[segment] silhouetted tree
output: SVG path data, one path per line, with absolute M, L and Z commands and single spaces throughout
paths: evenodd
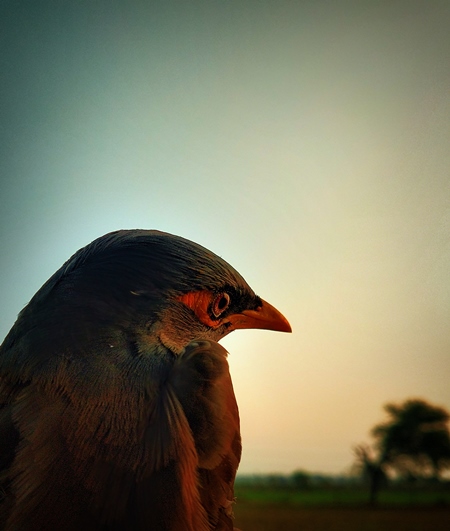
M 410 399 L 399 405 L 389 403 L 384 408 L 390 417 L 388 421 L 373 427 L 372 434 L 376 440 L 376 445 L 379 451 L 379 462 L 388 465 L 403 475 L 418 476 L 430 471 L 437 479 L 442 470 L 450 466 L 450 435 L 448 427 L 449 414 L 445 409 L 432 405 L 421 399 Z
M 357 459 L 357 465 L 363 476 L 369 483 L 369 502 L 372 506 L 376 504 L 378 493 L 381 488 L 387 481 L 387 477 L 382 464 L 378 459 L 374 457 L 369 445 L 360 444 L 354 448 L 354 452 Z
M 432 405 L 421 399 L 410 399 L 399 405 L 391 403 L 383 406 L 390 418 L 385 422 L 374 427 L 371 432 L 375 439 L 376 457 L 368 445 L 360 445 L 354 448 L 358 467 L 369 482 L 370 488 L 370 503 L 376 503 L 377 495 L 383 484 L 387 479 L 386 471 L 389 467 L 405 477 L 412 478 L 425 475 L 430 472 L 437 480 L 443 470 L 450 467 L 450 435 L 448 424 L 450 417 L 449 413 L 441 407 Z

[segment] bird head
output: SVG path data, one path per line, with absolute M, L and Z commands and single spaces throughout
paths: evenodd
M 49 322 L 52 329 L 52 349 L 57 348 L 58 341 L 55 337 L 55 329 L 59 330 L 61 341 L 79 344 L 87 351 L 89 342 L 110 341 L 112 345 L 119 335 L 127 336 L 135 347 L 136 354 L 143 355 L 157 344 L 164 347 L 176 355 L 180 353 L 189 342 L 195 339 L 209 339 L 218 341 L 233 330 L 255 328 L 290 332 L 291 328 L 285 317 L 271 305 L 256 295 L 239 273 L 221 258 L 205 248 L 184 238 L 153 230 L 121 230 L 102 236 L 76 253 L 45 283 L 18 318 L 25 322 L 34 320 L 33 330 L 38 331 L 41 341 Z

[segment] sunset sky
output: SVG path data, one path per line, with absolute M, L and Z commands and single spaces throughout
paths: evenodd
M 195 1 L 60 2 L 28 1 L 0 3 L 0 209 L 1 289 L 0 336 L 4 337 L 31 296 L 70 255 L 100 235 L 121 228 L 154 228 L 190 238 L 222 256 L 243 275 L 255 291 L 286 314 L 294 332 L 238 331 L 225 339 L 241 416 L 244 452 L 240 469 L 241 473 L 290 472 L 297 469 L 329 473 L 344 473 L 353 462 L 352 446 L 370 440 L 369 429 L 384 419 L 383 404 L 418 396 L 450 410 L 450 2 L 437 0 L 341 1 Z

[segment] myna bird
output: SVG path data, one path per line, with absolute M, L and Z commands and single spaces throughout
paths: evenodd
M 235 329 L 257 328 L 290 332 L 290 324 L 275 308 L 256 295 L 238 272 L 222 259 L 201 246 L 179 237 L 157 231 L 127 230 L 107 234 L 77 252 L 40 289 L 19 315 L 0 349 L 0 524 L 7 530 L 79 531 L 84 530 L 123 531 L 133 530 L 174 531 L 233 530 L 234 481 L 241 454 L 239 416 L 227 362 L 227 352 L 216 342 Z

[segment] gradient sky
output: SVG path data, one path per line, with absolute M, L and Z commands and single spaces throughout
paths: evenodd
M 290 472 L 296 469 L 334 473 L 347 471 L 353 460 L 352 445 L 370 440 L 369 429 L 384 418 L 382 404 L 418 396 L 450 409 L 450 9 L 448 0 L 312 1 L 97 2 L 29 1 L 0 3 L 0 206 L 1 290 L 0 333 L 3 338 L 34 292 L 71 254 L 101 234 L 121 228 L 155 228 L 187 237 L 213 250 L 237 268 L 259 295 L 279 308 L 292 323 L 293 335 L 261 331 L 239 331 L 225 339 L 241 416 L 244 451 L 240 472 Z

